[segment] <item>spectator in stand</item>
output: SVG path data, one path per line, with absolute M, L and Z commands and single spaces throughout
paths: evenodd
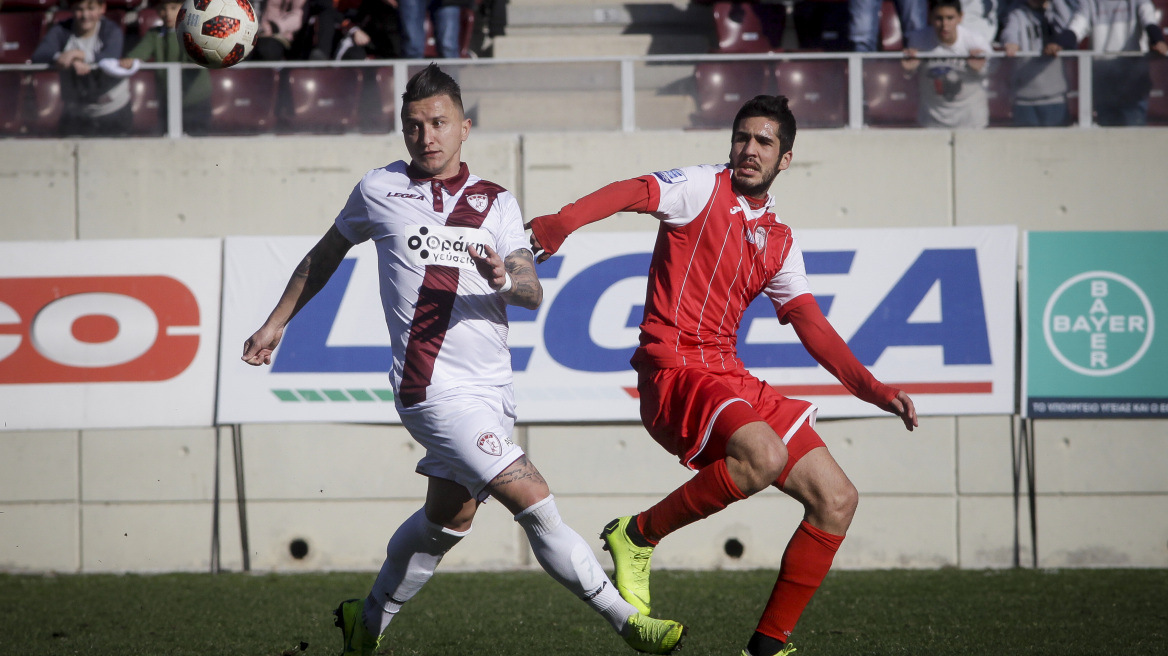
M 884 0 L 848 0 L 850 16 L 849 29 L 849 38 L 852 43 L 853 50 L 860 52 L 873 52 L 878 49 L 881 8 Z M 893 0 L 897 9 L 902 31 L 905 35 L 926 27 L 928 13 L 926 0 Z
M 1064 0 L 1028 0 L 1018 4 L 1007 14 L 1001 37 L 1005 53 L 1009 58 L 1023 54 L 1025 58 L 1016 64 L 1011 77 L 1013 124 L 1018 127 L 1065 126 L 1070 122 L 1067 101 L 1068 85 L 1061 60 L 1055 56 L 1065 48 L 1059 41 L 1066 32 L 1072 11 Z M 1068 47 L 1074 48 L 1073 37 Z
M 1150 0 L 1080 0 L 1080 4 L 1070 23 L 1068 40 L 1077 43 L 1089 36 L 1094 53 L 1140 52 L 1153 51 L 1161 56 L 1168 55 L 1168 48 L 1162 28 L 1157 24 L 1159 13 Z M 1096 121 L 1100 126 L 1145 125 L 1147 121 L 1148 94 L 1151 88 L 1148 59 L 1143 57 L 1097 57 L 1093 58 L 1093 103 Z
M 999 0 L 962 0 L 962 11 L 963 17 L 962 24 L 965 28 L 978 34 L 986 41 L 992 44 L 997 40 L 999 29 Z M 1008 0 L 1012 7 L 1013 0 Z M 1021 4 L 1025 4 L 1026 0 L 1022 0 Z
M 908 75 L 916 75 L 919 80 L 920 98 L 919 119 L 922 126 L 949 128 L 981 128 L 988 124 L 988 99 L 983 83 L 987 61 L 984 55 L 992 49 L 990 43 L 977 34 L 962 26 L 961 0 L 930 0 L 930 26 L 907 35 L 903 64 Z
M 171 62 L 194 63 L 186 53 L 177 36 L 175 26 L 178 14 L 183 4 L 182 0 L 161 0 L 156 7 L 163 24 L 146 32 L 138 43 L 125 55 L 127 59 L 122 62 L 123 68 L 129 68 L 134 60 L 153 62 Z M 182 110 L 184 130 L 190 133 L 204 132 L 209 120 L 211 87 L 209 72 L 202 67 L 182 70 Z M 158 77 L 160 88 L 165 90 L 166 72 L 160 70 Z
M 458 58 L 460 54 L 460 25 L 462 8 L 472 6 L 473 0 L 398 0 L 398 7 L 401 24 L 402 56 L 408 59 L 418 59 L 423 58 L 426 44 L 425 17 L 430 15 L 438 51 L 441 58 Z
M 341 30 L 346 35 L 335 51 L 335 60 L 360 60 L 369 58 L 382 59 L 401 57 L 400 29 L 397 0 L 361 0 L 352 15 L 345 15 Z
M 250 59 L 262 61 L 278 61 L 305 58 L 309 49 L 304 47 L 305 42 L 311 43 L 313 39 L 312 26 L 308 24 L 307 17 L 309 0 L 268 0 L 260 20 L 258 39 Z
M 31 62 L 42 64 L 51 64 L 60 71 L 62 96 L 64 103 L 60 121 L 61 136 L 108 136 L 128 133 L 132 123 L 130 87 L 126 77 L 137 70 L 123 70 L 118 60 L 123 51 L 123 33 L 119 25 L 105 17 L 106 7 L 104 0 L 73 0 L 70 5 L 73 17 L 51 26 L 33 53 Z

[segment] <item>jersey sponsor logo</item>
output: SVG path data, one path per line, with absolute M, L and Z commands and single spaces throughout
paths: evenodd
M 494 433 L 488 432 L 484 432 L 477 437 L 476 444 L 478 448 L 489 455 L 498 457 L 502 455 L 502 444 L 500 440 Z
M 488 197 L 484 194 L 472 194 L 467 197 L 467 201 L 470 206 L 480 213 L 486 210 L 489 203 Z
M 673 184 L 687 181 L 687 178 L 683 171 L 679 169 L 671 169 L 671 170 L 655 172 L 654 175 L 665 184 Z
M 1152 344 L 1154 329 L 1154 311 L 1148 296 L 1135 282 L 1117 273 L 1106 271 L 1092 271 L 1076 275 L 1063 282 L 1051 295 L 1044 308 L 1043 327 L 1045 341 L 1050 351 L 1062 365 L 1075 372 L 1091 376 L 1110 376 L 1127 370 L 1140 361 Z
M 199 347 L 200 321 L 198 303 L 193 293 L 180 281 L 167 276 L 0 278 L 0 384 L 127 382 L 149 382 L 166 380 L 181 374 L 193 362 Z
M 737 205 L 730 208 L 730 214 L 736 214 L 742 212 L 742 207 Z
M 489 241 L 487 231 L 476 228 L 462 228 L 443 226 L 416 226 L 408 226 L 405 231 L 407 248 L 405 252 L 406 260 L 411 264 L 417 266 L 440 265 L 472 270 L 476 270 L 476 266 L 467 251 L 469 245 L 481 246 Z
M 387 194 L 387 197 L 392 198 L 403 198 L 417 200 L 425 200 L 425 197 L 422 195 L 403 192 L 391 192 Z

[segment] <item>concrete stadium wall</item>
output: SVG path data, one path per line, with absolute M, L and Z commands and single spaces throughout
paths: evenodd
M 1164 229 L 1162 153 L 1168 150 L 1168 129 L 983 131 L 805 131 L 797 139 L 793 166 L 773 186 L 780 217 L 799 228 L 1013 224 L 1022 229 Z M 0 239 L 11 241 L 323 233 L 362 172 L 406 155 L 396 138 L 354 137 L 149 140 L 0 141 Z M 221 563 L 228 570 L 242 567 L 230 430 L 203 429 L 0 432 L 0 571 L 206 571 L 210 565 L 217 436 L 219 440 Z M 862 493 L 860 511 L 836 562 L 842 568 L 1006 568 L 1015 562 L 1011 417 L 928 416 L 916 433 L 906 433 L 895 419 L 821 421 L 817 428 Z M 426 484 L 412 469 L 421 452 L 401 427 L 357 425 L 244 425 L 242 431 L 251 567 L 271 571 L 375 570 L 392 529 L 420 505 Z M 1042 421 L 1036 423 L 1038 564 L 1048 567 L 1168 567 L 1168 422 L 1148 420 Z M 549 212 L 611 180 L 692 163 L 724 161 L 729 132 L 474 134 L 463 152 L 474 171 L 517 192 L 527 217 Z M 590 539 L 609 518 L 645 508 L 689 476 L 635 424 L 590 426 L 526 425 L 516 435 L 551 483 L 566 521 Z M 799 505 L 772 490 L 678 533 L 654 558 L 657 567 L 716 568 L 774 567 L 801 513 Z M 497 503 L 482 509 L 469 542 L 448 554 L 443 567 L 454 569 L 533 567 L 522 533 Z M 585 229 L 654 230 L 653 219 L 624 215 Z M 1022 563 L 1029 563 L 1028 514 L 1022 503 Z M 740 559 L 727 556 L 723 545 L 734 537 L 746 547 Z M 288 546 L 297 538 L 309 544 L 307 557 L 293 559 Z

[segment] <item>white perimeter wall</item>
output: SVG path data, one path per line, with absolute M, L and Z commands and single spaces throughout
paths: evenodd
M 793 167 L 773 187 L 781 218 L 799 228 L 1013 224 L 1023 229 L 1094 230 L 1165 229 L 1168 129 L 1021 131 L 807 131 L 798 136 Z M 0 141 L 0 240 L 35 240 L 321 234 L 364 171 L 406 155 L 396 137 L 179 139 L 175 140 Z M 206 571 L 210 564 L 217 431 L 210 429 L 0 432 L 0 571 Z M 1014 510 L 1010 421 L 1008 417 L 925 417 L 918 432 L 906 433 L 895 419 L 821 422 L 817 428 L 862 493 L 860 510 L 836 563 L 843 568 L 1009 567 L 1014 563 Z M 399 427 L 327 425 L 246 425 L 242 427 L 251 566 L 261 570 L 377 569 L 392 529 L 421 504 L 425 482 L 412 471 L 420 451 Z M 1044 421 L 1036 423 L 1038 562 L 1047 567 L 1168 567 L 1168 422 L 1148 420 Z M 474 134 L 463 152 L 475 172 L 517 192 L 528 217 L 548 212 L 609 181 L 682 165 L 725 161 L 728 131 L 506 135 Z M 516 435 L 549 480 L 566 520 L 590 540 L 609 518 L 644 509 L 689 475 L 635 424 L 594 426 L 525 426 Z M 801 514 L 799 505 L 772 490 L 681 532 L 657 552 L 655 567 L 774 567 Z M 472 537 L 443 561 L 451 569 L 532 567 L 521 532 L 502 508 L 493 502 L 482 509 Z M 224 427 L 220 440 L 222 566 L 242 567 L 230 431 Z M 635 216 L 610 219 L 598 226 L 605 231 L 655 229 L 653 220 Z M 307 558 L 292 559 L 288 544 L 299 537 L 310 545 Z M 746 546 L 741 559 L 729 559 L 722 547 L 732 537 Z M 1023 563 L 1029 563 L 1028 511 L 1021 513 Z

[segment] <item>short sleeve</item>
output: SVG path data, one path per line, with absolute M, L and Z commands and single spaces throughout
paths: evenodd
M 496 199 L 496 205 L 500 222 L 495 239 L 495 250 L 503 259 L 518 249 L 530 249 L 530 244 L 523 227 L 522 215 L 515 197 L 510 192 L 505 192 L 498 195 Z
M 369 217 L 368 206 L 365 199 L 363 190 L 364 180 L 353 188 L 345 206 L 336 218 L 334 223 L 343 236 L 354 244 L 362 243 L 371 237 L 371 222 Z
M 786 313 L 795 307 L 814 300 L 811 291 L 806 275 L 805 265 L 803 255 L 797 240 L 793 239 L 790 250 L 780 270 L 771 280 L 765 288 L 764 292 L 772 302 L 782 323 L 787 323 L 784 319 Z
M 702 165 L 656 172 L 644 177 L 656 185 L 658 202 L 656 211 L 651 212 L 656 218 L 676 227 L 682 226 L 693 220 L 707 205 L 713 193 L 717 175 L 724 167 L 718 166 Z

